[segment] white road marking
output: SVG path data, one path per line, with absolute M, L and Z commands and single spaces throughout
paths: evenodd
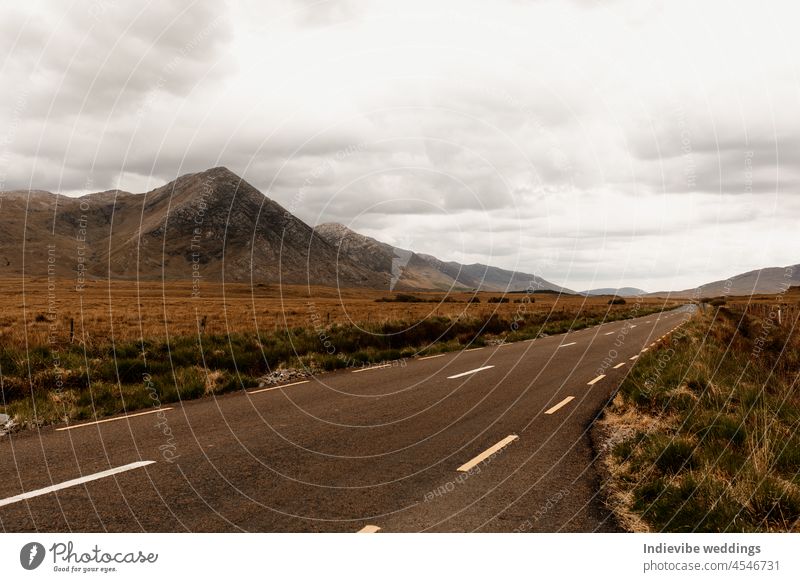
M 570 343 L 562 344 L 558 346 L 559 348 L 563 347 L 567 347 L 573 345 L 574 345 L 578 342 L 572 342 Z
M 448 354 L 445 353 L 441 353 L 443 354 L 439 354 L 422 357 L 419 358 L 420 361 L 430 359 L 441 357 L 442 357 Z
M 643 353 L 647 352 L 649 348 L 645 348 L 641 350 L 641 353 Z
M 557 404 L 546 411 L 545 410 L 545 414 L 551 415 L 570 402 L 574 399 L 574 396 L 570 396 L 565 398 Z
M 613 367 L 613 369 L 617 369 L 625 365 L 625 364 L 626 363 L 622 362 Z
M 371 525 L 367 525 L 357 532 L 358 533 L 374 533 L 379 532 L 381 528 L 377 526 Z
M 478 368 L 447 377 L 449 379 L 455 379 L 476 373 L 482 371 L 493 368 L 493 365 L 483 366 L 485 367 Z
M 390 363 L 386 363 L 388 364 L 385 364 L 363 368 L 356 370 L 352 370 L 352 373 L 358 373 L 390 367 L 393 365 Z
M 0 507 L 10 505 L 28 499 L 48 494 L 57 491 L 100 479 L 156 463 L 153 461 L 139 461 L 133 463 L 67 481 L 47 487 L 31 491 L 0 500 Z
M 589 386 L 591 386 L 602 380 L 602 379 L 606 377 L 606 375 L 605 374 L 601 374 L 589 382 L 588 383 Z
M 464 472 L 469 471 L 469 470 L 483 461 L 518 438 L 518 436 L 513 434 L 508 436 L 479 455 L 475 457 L 466 463 L 458 467 L 457 471 Z
M 637 325 L 631 325 L 628 327 L 633 328 L 637 327 Z
M 483 349 L 483 347 L 475 347 L 477 348 L 473 348 L 465 349 L 464 352 L 468 352 L 475 351 Z
M 630 360 L 634 360 L 638 358 L 639 356 L 640 355 L 636 355 L 632 357 L 631 356 Z
M 120 416 L 89 422 L 73 425 L 57 428 L 56 431 L 61 431 L 70 430 L 83 427 L 105 423 L 156 413 L 160 411 L 165 411 L 170 410 L 174 407 L 163 407 L 143 412 L 129 414 L 124 416 Z
M 248 392 L 249 395 L 257 394 L 259 393 L 277 390 L 288 387 L 304 384 L 309 382 L 309 380 L 302 380 L 304 381 L 299 381 L 287 384 L 272 387 L 264 388 Z
M 611 331 L 613 332 L 608 332 L 603 335 L 607 335 L 605 336 L 610 335 L 611 335 L 615 333 L 616 332 Z

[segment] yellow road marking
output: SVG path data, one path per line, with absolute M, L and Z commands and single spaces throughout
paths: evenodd
M 545 414 L 551 415 L 570 402 L 574 399 L 574 396 L 569 396 L 564 399 L 560 402 L 546 411 L 545 410 Z
M 464 472 L 469 471 L 470 469 L 483 461 L 518 438 L 518 436 L 513 434 L 508 436 L 479 455 L 475 457 L 466 463 L 458 467 L 457 471 Z

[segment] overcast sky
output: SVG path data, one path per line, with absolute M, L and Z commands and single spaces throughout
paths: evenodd
M 113 188 L 142 193 L 187 172 L 225 165 L 312 225 L 333 220 L 390 243 L 465 263 L 480 262 L 537 274 L 571 288 L 634 286 L 652 291 L 685 288 L 755 268 L 798 263 L 800 156 L 800 9 L 795 2 L 508 1 L 478 2 L 391 1 L 133 2 L 98 0 L 4 3 L 0 11 L 0 189 L 44 189 L 74 195 Z

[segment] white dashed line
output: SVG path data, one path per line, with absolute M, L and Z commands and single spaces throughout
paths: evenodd
M 457 471 L 464 472 L 468 471 L 475 466 L 512 442 L 518 439 L 518 436 L 513 434 L 508 436 L 485 451 L 459 467 L 458 467 Z
M 260 389 L 253 391 L 248 392 L 249 395 L 252 395 L 265 392 L 278 390 L 284 388 L 304 384 L 309 382 L 308 380 L 300 381 L 282 385 L 266 388 Z
M 391 367 L 392 366 L 391 362 L 386 364 L 369 367 L 356 370 L 353 370 L 352 373 L 359 373 Z
M 578 342 L 572 342 L 570 343 L 562 344 L 558 346 L 559 348 L 566 347 L 573 345 L 574 345 Z
M 587 385 L 592 386 L 600 381 L 607 376 L 605 374 L 601 374 L 589 382 L 588 383 Z
M 617 369 L 625 365 L 625 363 L 623 362 L 614 366 L 613 369 Z
M 67 481 L 0 500 L 0 507 L 10 505 L 22 501 L 86 483 L 149 465 L 154 464 L 156 461 L 140 461 L 132 463 Z
M 357 532 L 358 533 L 374 533 L 379 532 L 381 528 L 377 526 L 371 525 L 367 525 Z
M 438 354 L 434 355 L 426 356 L 418 358 L 420 361 L 425 360 L 441 357 L 442 357 L 448 354 L 443 353 L 442 354 Z
M 493 368 L 493 365 L 489 365 L 471 370 L 447 377 L 449 379 L 455 379 Z
M 480 350 L 484 348 L 482 347 L 478 347 L 474 348 L 471 348 L 463 350 L 465 352 L 470 352 Z
M 64 431 L 94 425 L 117 421 L 140 416 L 152 414 L 162 411 L 172 410 L 172 407 L 161 407 L 159 408 L 137 413 L 89 422 L 54 429 L 57 431 Z
M 574 396 L 570 396 L 565 398 L 557 404 L 551 408 L 546 411 L 545 410 L 545 414 L 551 415 L 570 402 L 574 399 Z
M 632 357 L 631 356 L 630 360 L 634 360 L 638 358 L 639 356 L 640 355 L 636 355 Z

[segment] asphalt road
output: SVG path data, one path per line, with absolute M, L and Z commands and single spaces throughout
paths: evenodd
M 690 309 L 686 308 L 541 339 L 406 361 L 406 365 L 333 373 L 277 389 L 189 401 L 155 413 L 124 417 L 64 430 L 57 426 L 0 437 L 4 477 L 0 483 L 0 528 L 5 531 L 377 531 L 614 531 L 618 528 L 600 500 L 589 427 L 642 350 L 680 325 Z

